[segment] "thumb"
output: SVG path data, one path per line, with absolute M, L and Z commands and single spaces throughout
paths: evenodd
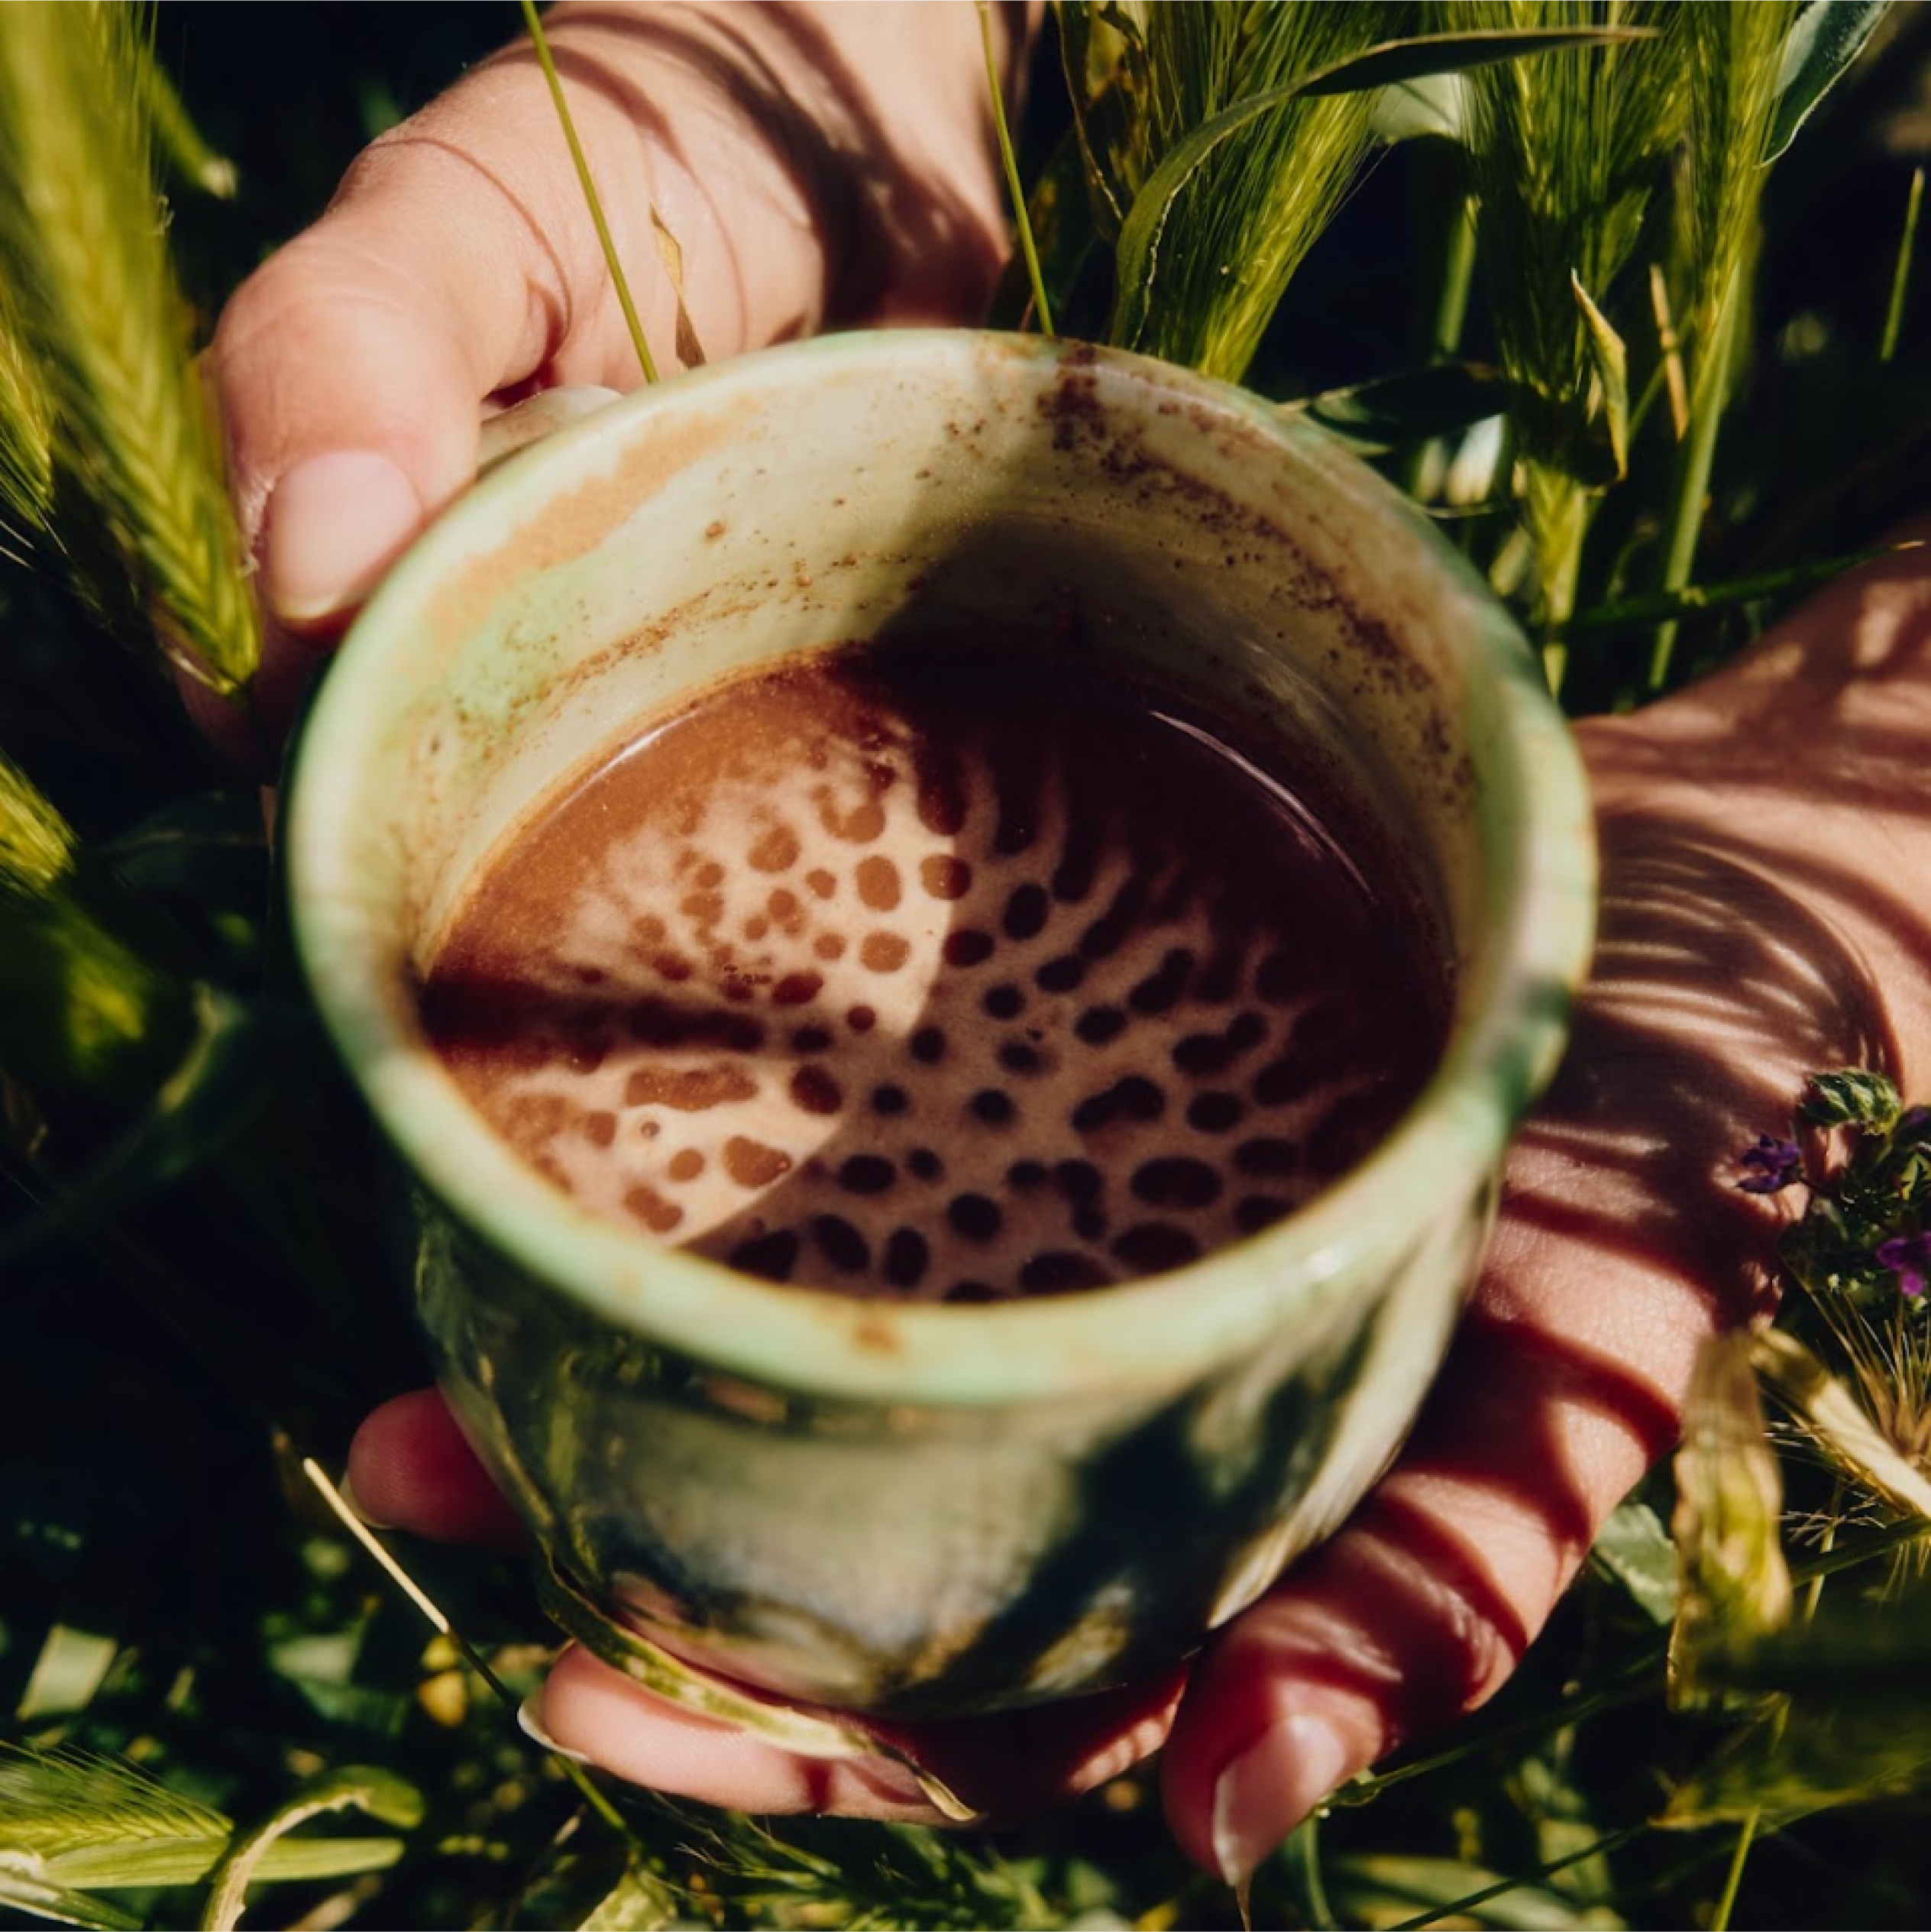
M 262 662 L 245 701 L 233 704 L 184 682 L 182 695 L 203 731 L 244 766 L 270 771 L 323 647 L 337 637 L 390 565 L 474 474 L 482 399 L 531 374 L 548 352 L 555 315 L 568 308 L 557 280 L 566 267 L 542 248 L 534 223 L 547 206 L 467 151 L 492 131 L 488 105 L 458 92 L 362 155 L 322 220 L 271 257 L 235 293 L 222 315 L 209 361 L 225 439 L 231 486 L 265 621 Z M 526 132 L 527 112 L 504 114 L 497 138 L 513 144 Z
M 258 592 L 270 622 L 302 639 L 329 636 L 361 600 L 400 551 L 474 473 L 480 400 L 491 387 L 447 284 L 422 266 L 406 267 L 391 258 L 392 234 L 379 204 L 346 205 L 277 255 L 238 294 L 223 316 L 214 350 L 237 510 L 258 570 Z
M 236 293 L 225 311 L 208 361 L 227 442 L 231 486 L 264 620 L 261 661 L 246 694 L 227 700 L 183 674 L 175 680 L 186 709 L 204 734 L 241 768 L 269 776 L 325 646 L 334 640 L 387 568 L 475 471 L 480 400 L 492 386 L 457 319 L 462 311 L 438 294 L 433 276 L 399 264 L 378 204 L 345 204 L 268 261 Z

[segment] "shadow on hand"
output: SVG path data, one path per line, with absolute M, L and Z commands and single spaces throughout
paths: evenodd
M 1873 706 L 1872 685 L 1786 665 L 1778 682 L 1742 676 L 1651 717 L 1584 728 L 1598 788 L 1603 884 L 1598 951 L 1563 1068 L 1511 1157 L 1492 1263 L 1399 1470 L 1373 1495 L 1347 1535 L 1296 1571 L 1276 1639 L 1302 1674 L 1360 1698 L 1380 1715 L 1385 1746 L 1477 1704 L 1506 1677 L 1628 1485 L 1673 1442 L 1695 1352 L 1711 1330 L 1766 1316 L 1774 1304 L 1774 1241 L 1790 1211 L 1785 1202 L 1741 1193 L 1741 1155 L 1761 1134 L 1786 1132 L 1807 1073 L 1863 1065 L 1904 1080 L 1931 1042 L 1931 998 L 1913 963 L 1931 959 L 1931 917 L 1920 885 L 1931 869 L 1931 782 L 1911 720 L 1923 644 L 1915 635 L 1865 662 L 1895 688 Z
M 746 24 L 714 13 L 699 21 L 587 5 L 571 11 L 573 24 L 619 35 L 651 56 L 673 88 L 696 73 L 734 108 L 791 181 L 826 252 L 825 312 L 820 318 L 800 317 L 784 335 L 859 325 L 889 308 L 930 317 L 977 316 L 988 299 L 1004 246 L 969 196 L 903 145 L 904 126 L 881 120 L 878 105 L 829 32 L 803 11 L 759 3 L 742 9 Z M 704 189 L 708 184 L 676 141 L 652 93 L 582 49 L 558 47 L 558 71 L 611 99 Z

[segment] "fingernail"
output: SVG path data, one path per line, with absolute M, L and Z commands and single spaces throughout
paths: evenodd
M 517 1722 L 526 1736 L 545 1751 L 579 1765 L 588 1765 L 594 1762 L 588 1755 L 560 1743 L 545 1729 L 541 1718 L 542 1693 L 540 1689 L 528 1696 L 517 1708 Z
M 1215 1788 L 1211 1835 L 1215 1859 L 1224 1882 L 1242 1892 L 1261 1862 L 1314 1807 L 1331 1792 L 1348 1769 L 1345 1747 L 1329 1726 L 1308 1716 L 1289 1716 L 1271 1726 L 1222 1769 Z
M 314 624 L 361 603 L 422 524 L 422 508 L 413 487 L 392 461 L 375 452 L 348 451 L 323 455 L 296 465 L 277 483 L 267 506 L 263 559 L 265 595 L 273 615 L 289 626 Z

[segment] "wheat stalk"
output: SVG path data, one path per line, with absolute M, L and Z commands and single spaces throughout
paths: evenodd
M 144 109 L 155 98 L 141 14 L 126 5 L 21 0 L 0 10 L 0 277 L 11 289 L 17 332 L 15 387 L 45 386 L 55 471 L 71 473 L 84 500 L 103 522 L 151 620 L 161 649 L 183 669 L 225 693 L 244 685 L 259 658 L 259 625 L 223 481 L 218 436 L 191 361 L 186 312 L 171 269 Z
M 69 871 L 76 841 L 73 832 L 60 814 L 22 770 L 0 749 L 0 891 L 35 898 L 47 892 Z
M 0 548 L 9 532 L 24 545 L 50 536 L 53 480 L 51 449 L 52 417 L 44 383 L 37 379 L 30 352 L 20 333 L 14 299 L 5 280 L 0 280 Z
M 0 1742 L 0 1805 L 8 1819 L 8 1848 L 46 1859 L 109 1842 L 126 1844 L 174 1840 L 225 1840 L 232 1828 L 228 1819 L 198 1801 L 170 1789 L 127 1759 L 109 1758 L 71 1746 L 41 1750 Z
M 1244 376 L 1292 274 L 1336 212 L 1370 146 L 1372 95 L 1361 92 L 1291 99 L 1229 140 L 1195 172 L 1176 197 L 1150 299 L 1134 345 L 1230 380 Z M 1134 125 L 1113 158 L 1121 177 L 1107 186 L 1111 198 L 1128 205 L 1165 157 L 1185 138 L 1224 110 L 1335 65 L 1390 35 L 1399 10 L 1375 3 L 1337 6 L 1294 0 L 1217 0 L 1212 5 L 1150 6 L 1141 15 L 1143 59 L 1134 61 L 1145 92 L 1135 95 Z
M 1619 434 L 1601 390 L 1602 306 L 1635 248 L 1646 214 L 1686 129 L 1689 109 L 1679 43 L 1690 8 L 1629 0 L 1461 0 L 1444 14 L 1458 28 L 1635 28 L 1656 30 L 1654 38 L 1487 67 L 1466 79 L 1469 163 L 1499 361 L 1522 400 L 1512 420 L 1520 460 L 1518 487 L 1536 567 L 1538 616 L 1546 629 L 1560 627 L 1571 613 L 1593 488 L 1611 479 L 1596 447 L 1605 416 L 1611 444 Z
M 1683 248 L 1690 299 L 1684 306 L 1696 348 L 1694 390 L 1722 376 L 1713 354 L 1719 311 L 1729 297 L 1755 237 L 1765 173 L 1763 160 L 1777 108 L 1785 41 L 1798 9 L 1794 0 L 1758 0 L 1749 6 L 1689 7 L 1683 12 L 1690 138 L 1683 201 Z

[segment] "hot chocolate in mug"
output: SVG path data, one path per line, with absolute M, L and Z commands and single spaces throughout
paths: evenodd
M 746 356 L 611 403 L 504 461 L 422 538 L 373 597 L 325 678 L 298 746 L 287 838 L 296 939 L 321 1011 L 403 1174 L 409 1278 L 452 1408 L 545 1553 L 551 1603 L 574 1634 L 659 1690 L 730 1715 L 753 1693 L 905 1717 L 988 1710 L 1112 1685 L 1181 1657 L 1338 1524 L 1395 1454 L 1437 1369 L 1483 1246 L 1509 1132 L 1553 1068 L 1592 932 L 1593 845 L 1580 765 L 1525 644 L 1483 586 L 1399 495 L 1334 443 L 1255 396 L 1143 358 L 953 329 L 842 335 Z

